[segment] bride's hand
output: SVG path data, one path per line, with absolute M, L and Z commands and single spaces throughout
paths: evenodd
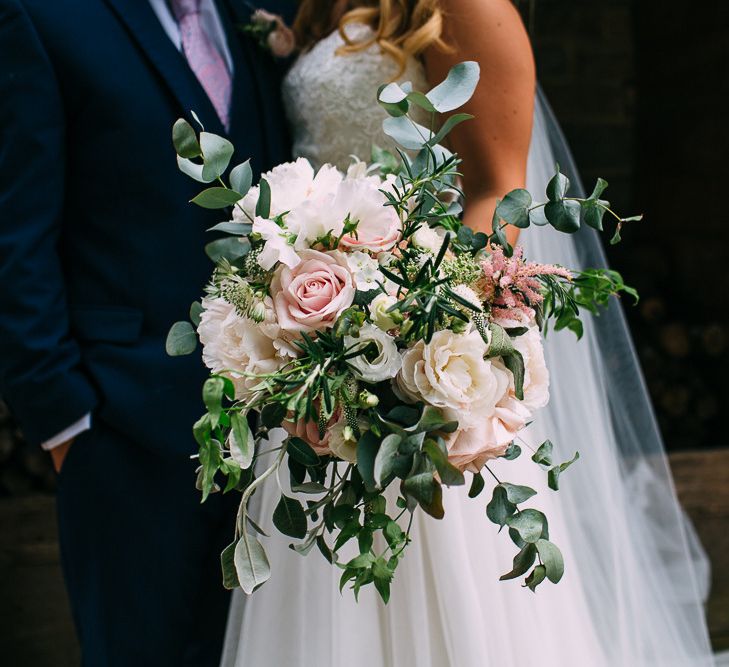
M 463 187 L 468 204 L 464 214 L 464 222 L 475 230 L 489 232 L 497 200 L 513 189 L 525 187 L 527 158 L 531 136 L 535 93 L 535 69 L 530 43 L 519 13 L 509 0 L 440 0 L 444 13 L 444 38 L 452 48 L 448 54 L 434 47 L 426 52 L 425 59 L 429 81 L 441 81 L 453 65 L 466 60 L 476 60 L 481 66 L 481 79 L 473 97 L 460 111 L 474 114 L 475 119 L 457 126 L 450 135 L 451 146 L 462 159 Z M 506 231 L 510 242 L 515 243 L 519 230 L 510 226 Z

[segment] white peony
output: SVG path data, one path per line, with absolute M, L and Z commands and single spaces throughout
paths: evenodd
M 368 254 L 361 251 L 357 251 L 347 254 L 347 262 L 355 280 L 357 289 L 363 291 L 367 291 L 379 288 L 379 284 L 383 283 L 385 278 L 379 268 L 378 262 Z
M 528 332 L 512 340 L 515 348 L 521 353 L 524 360 L 525 370 L 523 387 L 524 393 L 524 399 L 521 403 L 532 412 L 543 407 L 549 402 L 549 372 L 545 360 L 541 334 L 537 326 L 529 327 Z
M 420 340 L 403 354 L 402 368 L 396 379 L 395 389 L 404 400 L 425 402 L 441 409 L 446 418 L 458 421 L 461 429 L 473 427 L 493 414 L 497 404 L 508 391 L 510 377 L 507 371 L 484 359 L 488 347 L 476 330 L 471 329 L 465 333 L 457 334 L 449 330 L 436 331 L 429 343 Z
M 389 308 L 396 304 L 398 300 L 395 296 L 384 293 L 380 293 L 369 303 L 370 315 L 371 321 L 378 327 L 384 331 L 387 331 L 397 327 L 396 323 L 392 318 L 392 313 L 387 312 Z
M 270 218 L 275 217 L 293 210 L 309 199 L 319 199 L 335 192 L 343 177 L 341 173 L 330 165 L 324 165 L 316 174 L 310 162 L 303 158 L 298 158 L 297 161 L 281 164 L 261 176 L 269 183 L 271 193 Z M 250 189 L 241 202 L 241 206 L 250 219 L 254 218 L 260 190 L 258 185 Z
M 349 359 L 348 363 L 353 367 L 357 376 L 368 382 L 378 382 L 395 377 L 402 366 L 402 359 L 393 338 L 381 329 L 369 323 L 364 323 L 359 332 L 359 337 L 345 336 L 344 341 L 346 348 L 355 351 L 369 345 L 374 347 L 374 351 L 369 351 Z
M 246 377 L 249 373 L 259 374 L 276 372 L 282 365 L 282 361 L 278 356 L 272 340 L 265 335 L 254 321 L 237 313 L 235 307 L 223 299 L 209 297 L 202 300 L 203 310 L 198 328 L 198 333 L 203 349 L 203 361 L 210 370 L 230 378 L 236 387 L 236 397 L 242 399 L 250 395 L 259 382 L 258 378 Z

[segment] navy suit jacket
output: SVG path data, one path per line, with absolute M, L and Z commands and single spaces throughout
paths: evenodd
M 190 302 L 198 298 L 212 268 L 202 249 L 213 237 L 204 230 L 225 218 L 224 213 L 204 211 L 187 202 L 201 187 L 178 172 L 170 137 L 173 120 L 194 110 L 210 132 L 225 134 L 211 104 L 185 60 L 165 34 L 147 0 L 0 0 L 0 389 L 29 441 L 42 443 L 90 411 L 124 435 L 177 455 L 194 450 L 189 427 L 202 410 L 200 387 L 206 373 L 198 356 L 167 358 L 164 349 L 165 336 L 172 322 L 186 318 Z M 272 57 L 233 27 L 247 21 L 251 12 L 241 0 L 219 0 L 235 70 L 229 137 L 237 147 L 234 164 L 250 157 L 256 173 L 290 157 L 280 98 L 280 70 Z M 294 4 L 285 0 L 263 0 L 258 4 L 289 17 Z

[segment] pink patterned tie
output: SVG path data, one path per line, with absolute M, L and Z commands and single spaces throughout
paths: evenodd
M 190 66 L 212 103 L 224 127 L 228 130 L 229 110 L 232 84 L 230 74 L 223 58 L 203 28 L 200 15 L 200 0 L 171 0 L 171 7 L 180 27 L 182 48 Z

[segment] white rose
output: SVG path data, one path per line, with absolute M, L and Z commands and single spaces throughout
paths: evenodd
M 534 411 L 545 406 L 549 400 L 549 372 L 545 360 L 541 334 L 537 326 L 529 327 L 528 332 L 512 340 L 515 348 L 521 353 L 524 360 L 525 370 L 523 387 L 524 397 L 522 404 L 530 410 Z
M 493 414 L 497 404 L 509 388 L 509 374 L 483 358 L 488 347 L 476 330 L 470 330 L 459 335 L 449 330 L 436 331 L 429 343 L 419 341 L 404 353 L 402 368 L 396 379 L 395 388 L 403 400 L 422 401 L 441 409 L 446 418 L 458 421 L 460 428 L 469 428 Z
M 384 276 L 380 270 L 378 262 L 368 254 L 361 251 L 357 251 L 347 254 L 347 262 L 354 277 L 357 289 L 363 291 L 367 291 L 378 288 L 380 284 L 384 282 Z
M 375 325 L 384 331 L 387 331 L 396 328 L 397 324 L 392 320 L 392 313 L 387 312 L 389 308 L 398 302 L 397 297 L 384 293 L 380 293 L 369 303 L 370 314 L 370 318 Z
M 368 345 L 374 344 L 374 352 L 367 352 L 351 358 L 348 362 L 360 378 L 368 382 L 378 382 L 396 377 L 401 367 L 402 359 L 393 338 L 379 328 L 366 322 L 359 331 L 359 337 L 345 336 L 344 341 L 346 347 L 354 351 Z
M 251 319 L 239 316 L 234 307 L 222 298 L 206 298 L 202 300 L 203 310 L 198 328 L 198 334 L 203 347 L 203 361 L 210 370 L 230 378 L 235 385 L 237 398 L 244 398 L 250 395 L 253 389 L 261 381 L 244 375 L 249 373 L 260 374 L 275 372 L 282 366 L 282 361 L 277 355 L 272 340 L 262 333 L 259 326 Z
M 412 245 L 419 249 L 436 255 L 442 246 L 445 236 L 445 231 L 441 227 L 441 232 L 424 223 L 420 226 L 410 238 Z

